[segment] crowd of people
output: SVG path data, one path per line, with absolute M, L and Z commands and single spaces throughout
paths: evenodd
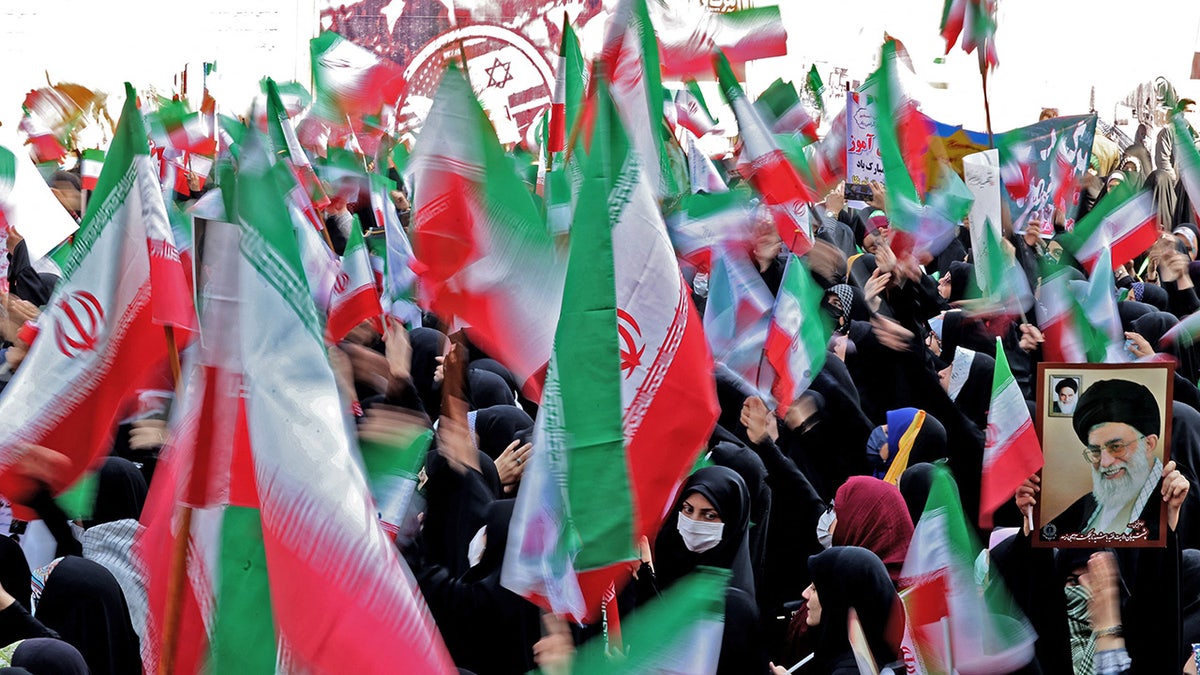
M 839 185 L 819 205 L 814 247 L 805 257 L 829 317 L 829 356 L 809 388 L 780 416 L 742 382 L 713 376 L 721 413 L 695 471 L 686 477 L 656 536 L 643 541 L 628 584 L 617 593 L 618 615 L 631 618 L 699 566 L 729 569 L 718 673 L 860 673 L 847 618 L 853 609 L 875 663 L 896 673 L 905 672 L 904 562 L 921 542 L 913 538 L 933 485 L 947 469 L 978 540 L 984 572 L 999 579 L 1037 635 L 1030 657 L 1015 673 L 1196 673 L 1193 644 L 1200 644 L 1200 495 L 1195 487 L 1200 460 L 1200 354 L 1187 342 L 1163 338 L 1200 308 L 1199 229 L 1176 162 L 1176 146 L 1196 140 L 1177 138 L 1169 125 L 1152 137 L 1145 124 L 1129 147 L 1100 138 L 1081 190 L 1079 218 L 1123 181 L 1144 185 L 1153 195 L 1161 238 L 1113 276 L 1129 360 L 1167 358 L 1174 366 L 1173 398 L 1163 410 L 1143 386 L 1116 380 L 1089 386 L 1065 376 L 1048 393 L 1054 413 L 1069 415 L 1097 488 L 1057 517 L 1057 530 L 1121 532 L 1140 515 L 1154 537 L 1163 532 L 1166 547 L 1107 549 L 1035 547 L 1030 512 L 1040 498 L 1041 481 L 1032 475 L 994 516 L 994 528 L 978 528 L 981 480 L 998 347 L 1032 411 L 1045 336 L 1028 314 L 979 311 L 969 224 L 963 223 L 943 251 L 921 260 L 895 255 L 885 186 L 876 183 L 866 208 L 850 208 Z M 426 314 L 422 326 L 389 325 L 383 335 L 365 323 L 329 352 L 348 400 L 361 401 L 360 430 L 438 428 L 421 473 L 420 527 L 397 542 L 457 667 L 479 675 L 529 672 L 569 673 L 577 645 L 607 638 L 607 622 L 579 626 L 547 613 L 502 585 L 501 575 L 515 501 L 529 459 L 537 410 L 509 369 L 472 344 L 470 331 L 452 341 L 443 318 Z M 101 469 L 88 519 L 72 519 L 46 489 L 22 504 L 38 514 L 32 522 L 13 520 L 9 536 L 0 539 L 0 673 L 139 673 L 146 645 L 146 576 L 130 553 L 159 452 L 168 440 L 165 412 L 125 420 Z M 9 230 L 2 383 L 19 371 L 29 343 L 22 332 L 51 298 L 58 278 L 31 260 L 19 232 Z M 1053 276 L 1084 283 L 1088 275 L 1068 252 L 1073 246 L 1061 216 L 1053 238 L 1043 238 L 1039 222 L 1023 232 L 1004 231 L 1004 251 L 1039 296 Z M 772 292 L 778 292 L 788 255 L 773 227 L 765 226 L 744 254 Z M 360 205 L 367 228 L 374 222 L 366 196 L 357 203 L 339 203 L 326 214 L 335 251 L 346 244 L 349 212 Z M 60 170 L 49 179 L 63 206 L 78 218 L 81 207 L 79 174 Z M 465 430 L 450 414 L 443 386 L 454 377 L 467 408 Z M 395 205 L 404 223 L 410 222 L 407 197 L 398 190 Z M 703 278 L 692 278 L 696 306 L 705 306 Z M 1158 460 L 1168 430 L 1171 462 Z

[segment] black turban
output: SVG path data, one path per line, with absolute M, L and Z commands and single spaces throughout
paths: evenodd
M 1063 388 L 1069 388 L 1074 392 L 1078 392 L 1079 387 L 1077 381 L 1073 378 L 1067 378 L 1061 379 L 1055 387 L 1056 394 L 1061 394 Z
M 1125 380 L 1103 380 L 1092 385 L 1080 396 L 1073 418 L 1073 427 L 1081 442 L 1087 445 L 1087 436 L 1093 427 L 1107 423 L 1124 423 L 1133 427 L 1145 436 L 1161 434 L 1161 420 L 1159 406 L 1151 391 L 1143 385 Z

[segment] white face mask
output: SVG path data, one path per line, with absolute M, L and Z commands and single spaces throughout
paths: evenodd
M 487 528 L 485 525 L 476 533 L 469 543 L 468 552 L 468 560 L 470 567 L 474 567 L 480 563 L 484 552 L 486 548 L 486 532 Z
M 822 547 L 828 550 L 832 545 L 832 534 L 829 529 L 836 518 L 835 511 L 831 508 L 820 515 L 816 528 L 818 540 Z
M 686 547 L 694 553 L 702 553 L 711 549 L 721 542 L 724 522 L 705 522 L 697 521 L 680 514 L 677 520 L 677 528 Z

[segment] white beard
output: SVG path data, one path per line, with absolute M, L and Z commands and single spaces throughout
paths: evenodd
M 1124 475 L 1113 479 L 1104 479 L 1100 468 L 1093 468 L 1093 494 L 1099 507 L 1109 518 L 1137 498 L 1151 471 L 1151 461 L 1145 451 L 1145 440 L 1140 440 L 1133 456 L 1128 462 L 1115 463 L 1107 469 L 1110 474 L 1122 468 L 1126 469 Z M 1130 514 L 1130 518 L 1136 518 L 1140 514 Z

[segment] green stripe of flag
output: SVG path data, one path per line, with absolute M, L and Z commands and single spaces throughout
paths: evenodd
M 568 446 L 567 479 L 571 521 L 583 547 L 575 563 L 577 569 L 586 570 L 633 557 L 633 505 L 625 459 L 624 431 L 622 423 L 621 372 L 618 333 L 612 230 L 621 215 L 631 181 L 636 180 L 634 156 L 622 130 L 604 82 L 597 89 L 596 126 L 572 230 L 569 259 L 563 295 L 563 306 L 555 337 L 554 363 L 558 371 L 562 416 Z
M 277 641 L 273 618 L 266 557 L 259 509 L 229 506 L 224 509 L 221 527 L 217 577 L 215 581 L 216 603 L 209 671 L 215 673 L 274 674 L 277 654 Z

